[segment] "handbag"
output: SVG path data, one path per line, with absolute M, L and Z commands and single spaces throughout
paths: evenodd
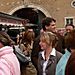
M 18 59 L 21 65 L 22 62 L 22 64 L 26 64 L 30 62 L 30 60 L 31 62 L 30 57 L 25 56 L 19 46 L 20 45 L 16 45 L 15 47 L 14 45 L 14 52 Z

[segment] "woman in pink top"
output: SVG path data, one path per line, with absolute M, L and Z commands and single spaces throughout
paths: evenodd
M 0 31 L 0 75 L 20 75 L 20 67 L 19 62 L 16 56 L 13 52 L 13 48 L 11 47 L 12 41 L 8 35 L 7 33 Z

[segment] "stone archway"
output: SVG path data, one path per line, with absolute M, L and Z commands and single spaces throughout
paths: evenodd
M 48 16 L 48 17 L 51 16 L 46 9 L 42 7 L 39 5 L 31 4 L 27 4 L 29 5 L 25 5 L 19 6 L 11 10 L 8 14 L 12 15 L 13 14 L 16 12 L 21 11 L 23 10 L 21 9 L 29 9 L 27 8 L 35 9 L 32 11 L 35 11 L 35 14 L 39 15 L 38 19 L 39 17 L 39 24 L 40 22 L 40 21 L 43 17 Z M 40 16 L 41 14 L 41 18 Z
M 51 16 L 48 12 L 47 10 L 42 7 L 38 5 L 31 4 L 29 5 L 28 5 L 24 6 L 26 5 L 19 6 L 11 10 L 10 10 L 8 14 L 12 15 L 13 13 L 20 9 L 24 8 L 28 8 L 29 7 L 37 9 L 44 13 L 46 16 Z

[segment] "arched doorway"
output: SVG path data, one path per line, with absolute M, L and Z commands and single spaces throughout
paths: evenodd
M 11 15 L 13 15 L 17 17 L 19 17 L 25 19 L 29 19 L 29 23 L 38 24 L 38 20 L 39 22 L 42 18 L 46 17 L 44 16 L 46 15 L 39 10 L 34 8 L 23 8 L 18 10 Z
M 46 17 L 44 13 L 37 9 L 30 7 L 26 8 L 23 8 L 16 11 L 11 15 L 21 18 L 30 20 L 29 21 L 29 23 L 31 23 L 38 26 L 37 28 L 33 28 L 35 29 L 37 30 L 35 30 L 37 34 L 38 33 L 39 33 L 40 30 L 42 26 L 41 23 L 42 18 Z

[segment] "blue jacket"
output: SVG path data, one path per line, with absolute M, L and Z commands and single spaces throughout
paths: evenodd
M 63 56 L 62 56 L 58 63 L 56 67 L 56 74 L 54 75 L 65 75 L 65 68 L 68 60 L 71 54 L 67 49 L 65 53 Z

